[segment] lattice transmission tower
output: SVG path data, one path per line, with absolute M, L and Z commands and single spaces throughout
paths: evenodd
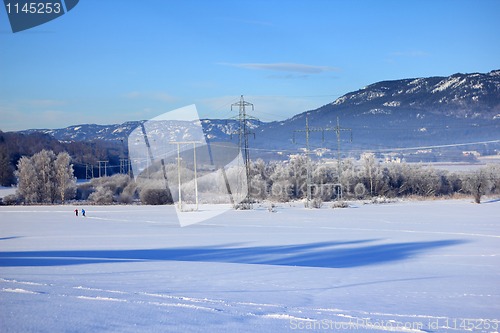
M 243 200 L 244 205 L 239 207 L 248 209 L 251 208 L 250 183 L 250 163 L 249 142 L 248 138 L 251 134 L 255 137 L 255 133 L 250 131 L 248 124 L 248 120 L 258 120 L 258 119 L 247 114 L 247 108 L 254 110 L 254 105 L 244 100 L 243 94 L 242 96 L 241 94 L 240 101 L 231 105 L 231 110 L 237 107 L 239 112 L 238 117 L 238 145 L 242 152 L 245 167 L 245 171 L 246 187 L 247 195 L 244 201 Z

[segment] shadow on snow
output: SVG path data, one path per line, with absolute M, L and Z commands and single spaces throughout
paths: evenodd
M 52 251 L 0 252 L 0 267 L 27 266 L 52 266 L 123 262 L 172 261 L 233 263 L 332 268 L 345 268 L 381 264 L 403 260 L 407 259 L 425 251 L 447 246 L 457 245 L 465 242 L 460 240 L 448 240 L 370 245 L 365 244 L 375 240 L 360 240 L 349 242 L 325 242 L 297 245 L 275 246 L 237 247 L 201 247 L 153 249 Z M 341 247 L 349 244 L 351 247 Z

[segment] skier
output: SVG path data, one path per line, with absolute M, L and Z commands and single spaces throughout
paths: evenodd
M 78 209 L 75 209 L 74 212 L 75 212 L 75 216 L 78 217 Z
M 85 211 L 82 207 L 81 212 L 83 217 L 87 216 L 85 215 Z

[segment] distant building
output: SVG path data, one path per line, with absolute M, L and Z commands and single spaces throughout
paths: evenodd
M 402 157 L 401 159 L 401 154 L 394 152 L 390 152 L 392 153 L 387 153 L 383 155 L 383 160 L 380 161 L 386 163 L 402 163 L 403 161 Z
M 386 156 L 384 160 L 384 163 L 402 163 L 402 159 L 400 157 L 396 157 Z
M 479 157 L 482 155 L 479 152 L 475 151 L 464 151 L 461 153 L 465 156 L 470 156 Z

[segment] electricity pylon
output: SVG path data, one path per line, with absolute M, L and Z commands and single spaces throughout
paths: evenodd
M 231 110 L 233 110 L 233 107 L 238 107 L 239 114 L 238 115 L 238 120 L 239 126 L 238 130 L 239 148 L 242 152 L 243 156 L 243 160 L 245 165 L 245 169 L 246 185 L 247 195 L 244 201 L 246 205 L 245 204 L 245 208 L 251 208 L 250 189 L 250 159 L 248 137 L 249 135 L 253 135 L 255 139 L 255 133 L 251 132 L 248 127 L 248 120 L 252 119 L 257 120 L 257 118 L 247 115 L 246 110 L 247 107 L 251 107 L 253 112 L 255 106 L 251 103 L 245 101 L 243 95 L 240 96 L 240 101 L 231 105 Z
M 332 131 L 336 132 L 337 136 L 338 150 L 337 148 L 338 168 L 338 183 L 341 187 L 341 170 L 340 147 L 340 131 L 351 131 L 351 142 L 352 140 L 352 130 L 350 129 L 340 127 L 338 117 L 337 118 L 337 126 L 332 128 L 330 127 L 325 128 L 321 127 L 310 127 L 308 119 L 309 114 L 307 112 L 306 117 L 306 124 L 304 130 L 294 130 L 293 140 L 295 143 L 295 132 L 305 132 L 306 136 L 306 143 L 307 173 L 306 177 L 307 193 L 307 204 L 308 208 L 311 208 L 311 202 L 312 196 L 311 189 L 313 185 L 312 182 L 311 159 L 310 157 L 311 153 L 309 141 L 309 137 L 311 132 L 322 132 L 322 141 L 324 141 L 324 131 Z M 341 197 L 342 190 L 340 190 L 340 195 Z

